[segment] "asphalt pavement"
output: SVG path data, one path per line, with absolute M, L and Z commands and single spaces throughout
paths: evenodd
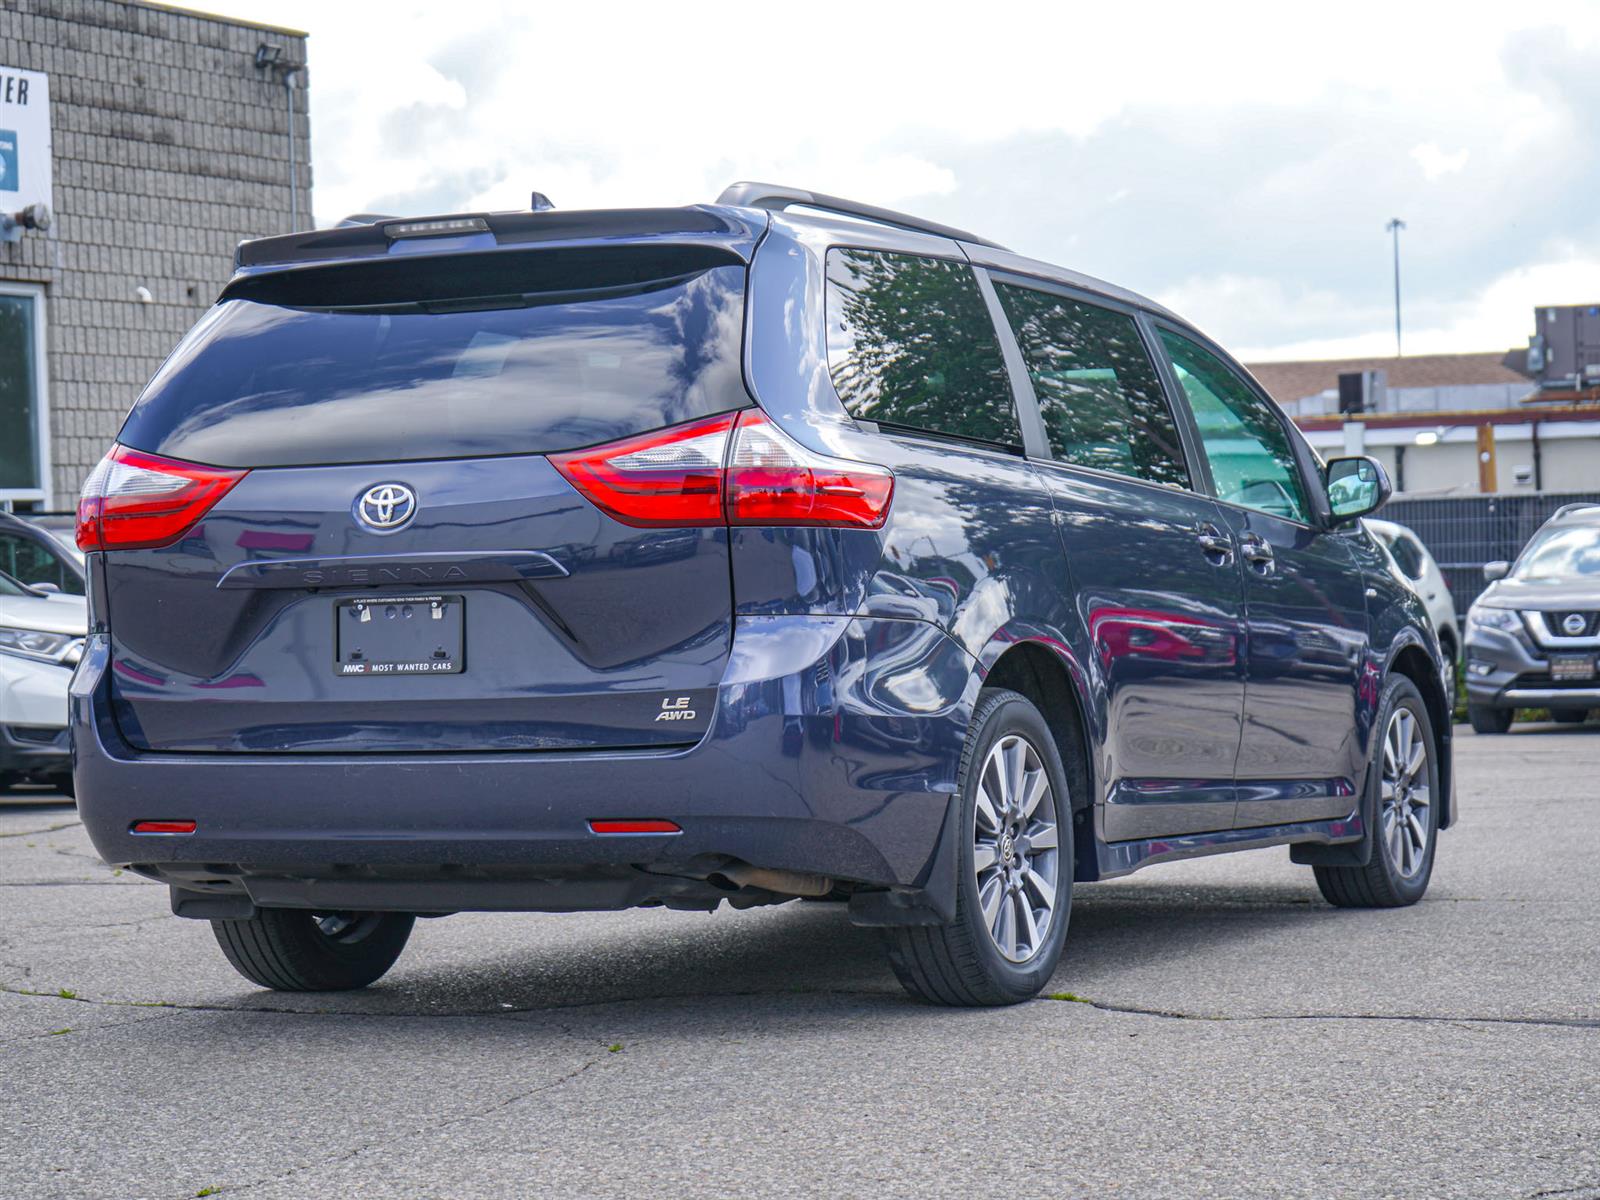
M 166 890 L 100 864 L 68 804 L 44 795 L 0 797 L 0 1197 L 496 1197 L 545 1196 L 1446 1197 L 1600 1200 L 1600 727 L 1520 727 L 1502 738 L 1458 733 L 1460 823 L 1444 834 L 1430 895 L 1411 910 L 1335 911 L 1282 849 L 1169 865 L 1077 891 L 1067 956 L 1046 998 L 1005 1010 L 940 1011 L 904 997 L 872 932 L 851 927 L 841 906 L 813 903 L 719 914 L 465 915 L 420 923 L 404 958 L 378 986 L 352 995 L 289 995 L 258 991 L 231 971 L 206 925 L 169 916 Z

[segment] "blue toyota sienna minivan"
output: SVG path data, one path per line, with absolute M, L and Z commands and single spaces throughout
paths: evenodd
M 232 280 L 142 393 L 83 493 L 77 538 L 90 557 L 91 637 L 72 686 L 75 776 L 82 817 L 103 858 L 169 885 L 176 914 L 209 920 L 229 961 L 258 985 L 287 990 L 360 988 L 394 964 L 416 918 L 473 910 L 715 909 L 828 897 L 885 934 L 894 971 L 915 996 L 952 1006 L 1011 1003 L 1038 993 L 1061 957 L 1074 886 L 1187 856 L 1286 844 L 1336 906 L 1405 906 L 1423 895 L 1452 798 L 1445 664 L 1424 607 L 1359 521 L 1390 493 L 1382 467 L 1363 457 L 1322 462 L 1248 374 L 1193 327 L 1143 297 L 914 217 L 794 189 L 739 183 L 709 207 L 375 219 L 241 244 Z

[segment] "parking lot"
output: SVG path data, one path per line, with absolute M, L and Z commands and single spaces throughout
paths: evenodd
M 0 1105 L 0 1194 L 9 1197 L 361 1196 L 906 1195 L 1600 1197 L 1600 727 L 1527 726 L 1501 738 L 1459 736 L 1461 822 L 1443 840 L 1432 890 L 1418 907 L 1392 911 L 1334 911 L 1281 849 L 1165 867 L 1078 891 L 1067 957 L 1046 998 L 1006 1010 L 944 1011 L 909 1002 L 892 977 L 873 932 L 851 928 L 840 906 L 811 903 L 711 916 L 653 912 L 567 916 L 470 915 L 422 923 L 399 967 L 365 994 L 295 996 L 250 990 L 223 960 L 206 925 L 168 916 L 166 890 L 102 866 L 66 803 L 38 794 L 0 800 L 0 1031 L 5 1046 Z

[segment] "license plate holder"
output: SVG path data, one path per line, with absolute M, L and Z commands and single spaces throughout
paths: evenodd
M 1592 681 L 1596 676 L 1596 656 L 1592 654 L 1557 654 L 1551 656 L 1549 665 L 1550 675 L 1553 682 Z
M 396 597 L 368 596 L 338 600 L 334 607 L 335 629 L 335 675 L 350 677 L 453 674 L 464 672 L 464 597 L 457 595 L 409 595 Z

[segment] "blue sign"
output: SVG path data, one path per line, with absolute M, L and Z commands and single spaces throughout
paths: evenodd
M 19 187 L 18 170 L 17 134 L 13 131 L 0 129 L 0 191 L 17 191 Z

